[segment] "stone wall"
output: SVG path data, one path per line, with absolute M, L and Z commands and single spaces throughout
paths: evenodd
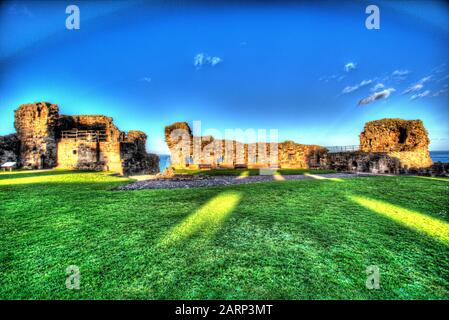
M 56 138 L 56 128 L 58 124 L 59 114 L 58 106 L 47 102 L 42 103 L 30 104 L 21 105 L 15 112 L 15 126 L 20 143 L 20 165 L 26 168 L 40 169 L 45 168 L 51 168 L 56 166 L 56 155 L 57 151 Z
M 146 146 L 147 135 L 140 131 L 129 131 L 124 140 L 120 145 L 120 153 L 123 164 L 124 172 L 125 175 L 149 173 L 154 174 L 159 173 L 159 157 L 154 154 L 150 154 L 146 153 Z
M 321 160 L 321 168 L 341 171 L 366 172 L 388 174 L 397 174 L 401 173 L 401 167 L 399 158 L 391 157 L 388 153 L 376 152 L 366 152 L 358 151 L 356 152 L 349 152 L 327 153 Z
M 159 171 L 159 164 L 157 155 L 146 153 L 145 146 L 147 137 L 144 133 L 139 131 L 121 132 L 114 124 L 112 118 L 101 115 L 78 115 L 72 116 L 60 115 L 58 106 L 50 103 L 37 103 L 21 105 L 15 112 L 15 127 L 17 132 L 18 150 L 17 158 L 21 167 L 37 169 L 58 167 L 68 169 L 93 170 L 104 170 L 116 172 L 122 174 L 142 174 L 155 173 Z M 0 159 L 13 157 L 11 147 L 7 147 L 6 139 L 0 139 Z
M 315 145 L 309 145 L 299 144 L 292 141 L 286 141 L 282 143 L 269 143 L 265 142 L 249 143 L 243 143 L 238 141 L 228 140 L 220 140 L 210 136 L 193 136 L 189 125 L 185 122 L 177 122 L 173 124 L 165 127 L 165 139 L 171 154 L 171 162 L 174 167 L 183 167 L 195 168 L 199 165 L 209 165 L 212 167 L 219 167 L 232 168 L 236 166 L 246 166 L 249 168 L 265 168 L 270 167 L 293 168 L 316 168 L 320 166 L 320 160 L 328 149 Z
M 364 152 L 386 152 L 390 157 L 399 159 L 403 169 L 413 169 L 429 167 L 433 164 L 428 151 L 429 140 L 427 132 L 421 120 L 384 119 L 372 121 L 365 124 L 364 130 L 360 135 L 360 150 Z
M 124 172 L 120 155 L 120 142 L 124 135 L 113 123 L 113 119 L 102 115 L 77 115 L 75 116 L 61 116 L 59 123 L 58 158 L 58 167 L 68 169 L 113 171 L 123 174 Z M 82 131 L 86 131 L 93 132 L 92 136 L 77 138 L 65 138 L 62 134 L 63 130 Z
M 315 145 L 309 145 L 299 144 L 292 141 L 287 141 L 279 144 L 279 163 L 281 168 L 316 168 L 320 167 L 320 161 L 322 157 L 326 154 L 327 149 L 323 147 Z
M 0 165 L 1 165 L 7 162 L 16 162 L 16 164 L 19 160 L 20 145 L 20 141 L 17 136 L 16 134 L 12 134 L 4 136 L 0 136 Z
M 106 162 L 101 158 L 101 148 L 99 142 L 93 142 L 67 139 L 63 139 L 58 142 L 57 148 L 58 152 L 57 156 L 58 162 L 58 167 L 64 169 L 91 170 L 98 171 L 107 170 Z

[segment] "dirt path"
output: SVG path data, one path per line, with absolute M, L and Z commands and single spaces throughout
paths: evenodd
M 261 182 L 295 180 L 318 179 L 324 179 L 336 181 L 346 178 L 350 178 L 371 176 L 375 176 L 375 174 L 365 173 L 334 173 L 330 174 L 314 174 L 292 175 L 273 175 L 251 176 L 241 177 L 243 176 L 216 176 L 204 177 L 200 179 L 186 180 L 161 180 L 153 179 L 137 181 L 136 182 L 117 188 L 121 190 L 161 189 L 190 188 L 221 186 L 244 184 Z

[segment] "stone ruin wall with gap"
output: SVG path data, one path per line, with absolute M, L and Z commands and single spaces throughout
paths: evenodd
M 80 115 L 72 116 L 60 115 L 58 106 L 53 103 L 37 103 L 21 105 L 15 112 L 15 127 L 18 134 L 0 137 L 0 159 L 4 164 L 4 159 L 12 159 L 11 150 L 16 150 L 15 158 L 22 167 L 33 169 L 57 168 L 86 170 L 109 171 L 127 175 L 132 174 L 153 174 L 159 172 L 159 157 L 154 154 L 148 154 L 145 149 L 147 136 L 142 132 L 138 131 L 122 132 L 113 124 L 113 119 L 102 115 Z M 64 135 L 64 131 L 70 131 L 70 135 Z
M 276 144 L 271 144 L 266 142 L 250 143 L 244 143 L 232 140 L 220 140 L 210 136 L 197 137 L 192 135 L 192 131 L 186 122 L 178 122 L 165 127 L 165 140 L 170 151 L 172 166 L 183 168 L 194 168 L 201 164 L 209 165 L 212 167 L 217 167 L 217 159 L 221 159 L 219 167 L 228 168 L 233 168 L 234 166 L 244 165 L 250 168 L 265 168 L 269 167 L 292 168 L 319 168 L 321 159 L 325 154 L 327 149 L 320 146 L 299 144 L 292 141 L 287 141 Z M 185 155 L 192 156 L 192 163 L 188 163 Z
M 173 167 L 194 168 L 199 164 L 210 164 L 213 168 L 217 166 L 217 158 L 224 154 L 224 158 L 220 166 L 232 168 L 236 165 L 243 164 L 251 168 L 269 167 L 274 164 L 269 157 L 273 156 L 277 161 L 277 165 L 281 168 L 306 168 L 329 169 L 343 171 L 382 173 L 399 173 L 431 171 L 432 161 L 428 152 L 429 138 L 421 120 L 382 119 L 366 123 L 363 131 L 360 135 L 360 150 L 353 152 L 342 152 L 334 153 L 321 146 L 299 144 L 292 141 L 286 141 L 278 144 L 277 152 L 270 152 L 270 143 L 258 143 L 246 144 L 234 141 L 217 140 L 210 136 L 200 137 L 193 136 L 189 125 L 185 122 L 178 122 L 165 127 L 165 139 L 170 150 Z M 193 155 L 201 155 L 193 160 L 193 164 L 187 164 L 184 154 Z
M 387 118 L 366 123 L 363 131 L 360 135 L 360 150 L 355 152 L 350 152 L 328 153 L 322 162 L 323 168 L 347 171 L 381 173 L 391 173 L 395 174 L 404 173 L 409 173 L 429 172 L 434 171 L 428 149 L 429 141 L 428 135 L 421 120 L 413 120 L 391 119 Z
M 399 159 L 402 168 L 407 169 L 413 169 L 430 167 L 433 164 L 429 154 L 428 147 L 430 142 L 428 136 L 428 134 L 421 120 L 384 119 L 373 121 L 365 123 L 364 130 L 360 135 L 360 150 L 364 152 L 385 152 L 389 157 Z
M 20 149 L 20 142 L 16 134 L 12 134 L 4 136 L 0 136 L 0 164 L 3 164 L 7 162 L 18 162 L 18 156 Z

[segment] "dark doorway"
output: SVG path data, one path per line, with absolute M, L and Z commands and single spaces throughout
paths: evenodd
M 399 128 L 399 143 L 403 144 L 404 143 L 406 142 L 407 136 L 407 129 L 405 128 Z
M 46 156 L 42 155 L 40 157 L 40 164 L 39 168 L 42 169 L 46 168 L 45 167 L 45 157 Z

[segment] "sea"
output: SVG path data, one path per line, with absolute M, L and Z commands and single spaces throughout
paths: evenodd
M 159 164 L 160 172 L 162 172 L 171 164 L 170 155 L 161 155 L 160 153 L 159 158 Z
M 449 151 L 430 151 L 430 156 L 433 162 L 438 162 L 449 163 Z M 168 167 L 171 163 L 170 159 L 170 155 L 159 155 L 160 161 L 159 163 L 160 167 L 160 171 L 163 172 L 167 166 Z
M 437 162 L 449 163 L 449 151 L 431 151 L 429 152 L 431 158 L 434 163 Z

